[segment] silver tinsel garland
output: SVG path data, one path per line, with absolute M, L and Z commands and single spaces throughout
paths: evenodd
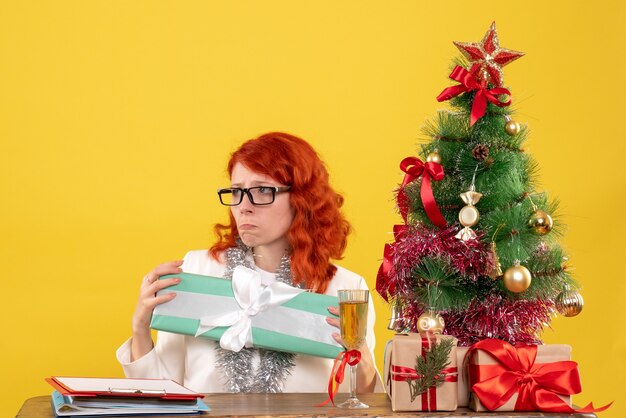
M 291 374 L 291 370 L 295 365 L 295 354 L 254 348 L 244 348 L 238 352 L 218 348 L 216 367 L 226 376 L 226 387 L 228 391 L 236 393 L 241 392 L 275 393 L 282 392 L 286 378 Z M 224 277 L 232 280 L 232 275 L 235 267 L 241 265 L 253 269 L 252 254 L 251 249 L 239 241 L 237 247 L 226 250 L 226 268 Z M 292 285 L 290 262 L 289 256 L 285 254 L 282 258 L 276 274 L 276 280 Z M 256 372 L 253 369 L 253 357 L 258 351 L 260 362 Z

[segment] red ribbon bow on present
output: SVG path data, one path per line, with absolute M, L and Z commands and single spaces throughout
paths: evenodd
M 515 347 L 506 342 L 495 339 L 487 339 L 474 344 L 469 350 L 467 355 L 476 350 L 483 350 L 499 363 L 495 365 L 481 365 L 471 364 L 469 368 L 469 374 L 471 389 L 478 397 L 483 405 L 488 409 L 492 411 L 502 406 L 517 392 L 518 396 L 514 409 L 516 411 L 535 411 L 572 413 L 579 412 L 599 412 L 608 408 L 613 402 L 600 408 L 594 408 L 593 402 L 581 409 L 575 410 L 558 396 L 576 394 L 581 392 L 581 384 L 576 362 L 570 361 L 560 361 L 536 365 L 537 345 L 519 345 Z
M 440 228 L 445 228 L 447 223 L 438 208 L 433 195 L 431 183 L 431 179 L 435 181 L 443 180 L 444 176 L 444 170 L 442 165 L 431 161 L 424 163 L 419 159 L 415 157 L 407 157 L 400 162 L 400 169 L 406 173 L 402 184 L 398 193 L 398 204 L 402 217 L 406 223 L 408 208 L 407 197 L 404 188 L 421 175 L 422 177 L 422 183 L 420 191 L 421 198 L 425 211 L 431 222 Z
M 473 126 L 475 122 L 485 114 L 488 101 L 500 107 L 510 106 L 511 100 L 502 103 L 497 97 L 497 95 L 505 94 L 511 96 L 509 89 L 499 87 L 490 89 L 487 89 L 487 81 L 478 81 L 475 74 L 471 73 L 461 66 L 456 66 L 448 77 L 450 78 L 461 83 L 461 84 L 444 89 L 436 98 L 440 102 L 447 100 L 459 95 L 464 92 L 476 91 L 471 111 L 470 126 Z
M 339 353 L 334 362 L 328 384 L 328 390 L 329 398 L 316 406 L 323 406 L 330 402 L 335 406 L 334 401 L 334 397 L 344 379 L 345 369 L 346 365 L 354 366 L 359 363 L 361 356 L 361 352 L 358 350 L 346 350 Z M 339 366 L 337 367 L 338 362 Z

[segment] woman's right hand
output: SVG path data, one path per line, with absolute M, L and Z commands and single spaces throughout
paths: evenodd
M 156 306 L 169 301 L 177 295 L 173 292 L 162 295 L 156 295 L 157 292 L 163 289 L 180 283 L 180 278 L 171 278 L 159 280 L 161 276 L 181 273 L 182 260 L 178 260 L 159 265 L 144 277 L 141 284 L 138 301 L 132 319 L 131 361 L 138 359 L 149 352 L 153 346 L 150 329 L 150 323 L 153 311 Z

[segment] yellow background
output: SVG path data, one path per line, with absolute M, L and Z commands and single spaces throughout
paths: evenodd
M 626 186 L 624 171 L 624 3 L 616 0 L 575 4 L 567 1 L 484 2 L 358 1 L 9 1 L 0 4 L 0 195 L 1 313 L 0 416 L 14 415 L 27 397 L 51 393 L 43 378 L 50 375 L 121 376 L 113 352 L 127 338 L 140 279 L 157 263 L 181 257 L 186 251 L 211 245 L 213 223 L 225 219 L 225 209 L 218 204 L 215 189 L 228 183 L 223 171 L 230 152 L 244 140 L 270 130 L 286 130 L 310 140 L 328 164 L 335 187 L 346 196 L 346 212 L 355 229 L 345 258 L 340 264 L 365 276 L 372 288 L 384 245 L 397 218 L 391 192 L 403 178 L 397 163 L 415 152 L 422 126 L 441 106 L 434 97 L 451 82 L 447 77 L 451 60 L 458 54 L 451 41 L 479 42 L 492 20 L 496 20 L 502 46 L 527 52 L 527 56 L 505 67 L 505 83 L 511 88 L 518 119 L 533 129 L 527 147 L 540 164 L 541 188 L 562 201 L 562 220 L 569 228 L 562 242 L 569 251 L 576 278 L 584 285 L 585 309 L 578 318 L 556 318 L 544 341 L 572 344 L 583 377 L 584 391 L 577 402 L 618 400 L 604 418 L 626 415 L 623 397 L 626 369 L 624 253 Z M 381 365 L 389 312 L 377 298 L 377 362 Z

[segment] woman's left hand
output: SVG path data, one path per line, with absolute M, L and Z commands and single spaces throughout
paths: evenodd
M 368 347 L 366 342 L 358 349 L 361 353 L 361 359 L 358 364 L 357 373 L 357 389 L 359 393 L 373 392 L 376 384 L 376 371 L 370 349 Z M 335 317 L 327 317 L 325 322 L 339 329 L 340 328 L 339 307 L 332 306 L 327 309 Z M 332 333 L 332 337 L 340 344 L 345 347 L 340 332 Z
M 327 316 L 326 321 L 328 324 L 340 329 L 339 310 L 339 308 L 334 306 L 330 306 L 332 307 L 328 307 L 328 311 L 333 315 L 336 317 L 328 317 Z M 339 332 L 332 334 L 333 339 L 343 346 L 345 347 L 341 338 L 341 336 Z

